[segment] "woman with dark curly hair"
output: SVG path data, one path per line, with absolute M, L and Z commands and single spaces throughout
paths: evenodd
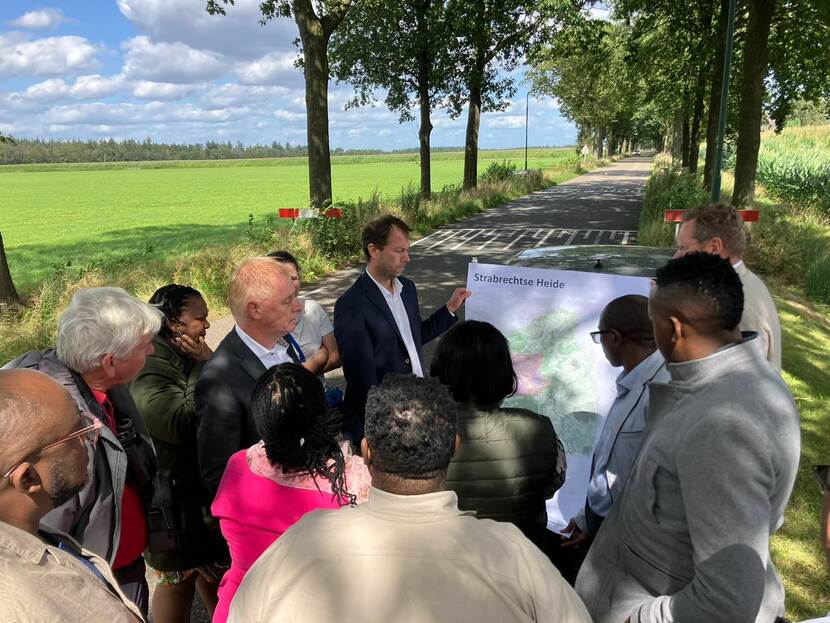
M 330 509 L 367 500 L 371 479 L 361 458 L 350 455 L 348 444 L 338 439 L 343 417 L 338 410 L 327 408 L 322 385 L 312 373 L 298 364 L 286 363 L 270 368 L 258 381 L 252 393 L 251 410 L 261 441 L 248 449 L 239 451 L 230 458 L 211 509 L 218 520 L 231 552 L 231 568 L 222 579 L 219 590 L 219 604 L 213 618 L 214 623 L 226 621 L 231 601 L 246 572 L 263 551 L 307 512 L 318 509 Z
M 517 382 L 506 337 L 489 323 L 472 320 L 456 324 L 443 337 L 432 360 L 430 373 L 448 387 L 459 407 L 458 432 L 462 442 L 449 467 L 446 488 L 457 492 L 460 510 L 476 510 L 478 517 L 513 523 L 540 548 L 545 544 L 547 519 L 545 503 L 564 483 L 566 466 L 564 449 L 548 418 L 526 409 L 501 407 L 502 401 L 516 392 Z
M 131 385 L 132 395 L 155 445 L 159 469 L 159 486 L 175 504 L 173 523 L 177 533 L 175 548 L 161 552 L 148 551 L 145 556 L 156 577 L 157 583 L 151 606 L 151 614 L 157 623 L 188 621 L 196 589 L 210 612 L 216 606 L 218 581 L 226 568 L 219 563 L 227 558 L 227 551 L 218 528 L 209 526 L 204 519 L 211 499 L 199 473 L 196 443 L 198 424 L 194 392 L 203 364 L 213 354 L 204 339 L 209 324 L 207 304 L 200 293 L 191 286 L 169 284 L 157 289 L 148 302 L 163 313 L 164 319 L 160 331 L 153 341 L 154 352 L 147 357 L 144 367 Z

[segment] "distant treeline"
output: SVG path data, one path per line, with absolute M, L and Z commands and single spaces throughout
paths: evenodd
M 14 142 L 0 143 L 0 165 L 21 164 L 53 163 L 117 162 L 179 160 L 210 160 L 297 157 L 307 157 L 307 146 L 275 142 L 270 145 L 247 146 L 240 143 L 210 141 L 196 144 L 157 143 L 147 139 L 143 141 L 129 140 L 49 140 L 16 138 Z M 353 155 L 382 154 L 383 150 L 369 149 L 349 149 L 337 148 L 332 150 L 332 155 Z M 433 148 L 433 151 L 459 151 L 460 147 Z M 393 151 L 397 153 L 417 152 L 417 147 Z

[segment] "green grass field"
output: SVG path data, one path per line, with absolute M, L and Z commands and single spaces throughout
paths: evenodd
M 13 277 L 21 291 L 33 287 L 61 265 L 110 263 L 148 253 L 173 254 L 210 244 L 228 243 L 244 235 L 250 213 L 258 220 L 275 213 L 279 207 L 304 207 L 308 200 L 308 182 L 305 158 L 282 159 L 0 166 L 0 186 L 3 194 L 0 227 Z M 419 163 L 415 153 L 334 157 L 332 170 L 335 201 L 351 201 L 377 191 L 386 196 L 395 196 L 406 186 L 419 183 Z M 460 183 L 463 170 L 463 152 L 438 152 L 432 156 L 432 189 Z M 557 169 L 571 166 L 578 161 L 572 148 L 530 150 L 529 168 Z M 523 167 L 524 150 L 481 151 L 479 169 L 482 173 L 490 163 L 507 159 Z

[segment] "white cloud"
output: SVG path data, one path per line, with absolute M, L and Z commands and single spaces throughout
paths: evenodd
M 482 124 L 487 127 L 498 128 L 523 128 L 525 124 L 525 115 L 500 115 L 494 114 L 492 115 L 486 115 L 482 117 Z
M 57 126 L 85 125 L 92 126 L 104 124 L 109 125 L 129 125 L 190 122 L 209 124 L 221 123 L 245 118 L 250 114 L 250 110 L 244 107 L 235 109 L 205 109 L 187 103 L 183 104 L 154 101 L 144 104 L 122 103 L 111 104 L 98 102 L 73 106 L 55 106 L 43 114 L 43 120 L 47 123 Z
M 47 8 L 29 12 L 8 23 L 14 27 L 30 29 L 53 29 L 62 23 L 67 21 L 63 13 L 60 9 Z
M 195 85 L 177 84 L 165 82 L 139 81 L 134 85 L 132 93 L 135 97 L 143 99 L 166 100 L 173 100 L 182 98 L 196 90 L 203 88 L 203 85 Z
M 253 61 L 240 63 L 235 72 L 242 84 L 251 85 L 263 85 L 284 84 L 289 81 L 298 82 L 302 75 L 294 65 L 297 56 L 296 52 L 273 52 Z
M 77 36 L 52 37 L 30 40 L 14 33 L 0 34 L 0 78 L 20 76 L 35 76 L 64 74 L 94 67 L 97 63 L 96 55 L 97 49 L 87 39 Z
M 259 0 L 236 0 L 235 5 L 226 5 L 226 16 L 208 14 L 205 10 L 205 0 L 117 0 L 119 10 L 137 29 L 156 41 L 165 42 L 180 42 L 195 48 L 214 51 L 238 59 L 252 60 L 274 51 L 288 52 L 293 49 L 292 41 L 298 37 L 297 27 L 291 19 L 279 19 L 270 21 L 264 26 L 260 25 Z
M 138 36 L 122 42 L 122 47 L 126 52 L 123 71 L 128 78 L 171 83 L 186 84 L 208 80 L 220 77 L 228 71 L 228 66 L 224 59 L 217 53 L 193 48 L 183 43 L 155 43 L 145 36 Z
M 292 122 L 297 121 L 302 121 L 304 122 L 306 118 L 305 114 L 296 113 L 283 110 L 276 110 L 272 113 L 274 117 L 280 120 Z
M 123 74 L 111 76 L 104 76 L 97 74 L 78 76 L 70 90 L 70 94 L 79 99 L 92 99 L 110 96 L 125 88 L 126 81 Z

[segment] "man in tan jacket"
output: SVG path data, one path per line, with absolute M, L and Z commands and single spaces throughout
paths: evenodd
M 780 322 L 774 302 L 768 290 L 760 278 L 747 268 L 742 259 L 746 244 L 746 237 L 742 221 L 735 208 L 725 204 L 706 204 L 689 209 L 684 212 L 684 221 L 677 234 L 675 259 L 691 252 L 707 252 L 729 260 L 741 280 L 744 294 L 744 310 L 738 330 L 757 332 L 764 356 L 777 372 L 781 372 L 781 333 Z
M 47 621 L 74 621 L 112 623 L 143 621 L 140 611 L 125 597 L 106 562 L 84 549 L 69 536 L 42 528 L 39 523 L 43 516 L 75 495 L 87 480 L 88 444 L 93 447 L 101 425 L 100 420 L 80 412 L 68 392 L 46 375 L 32 370 L 0 370 L 0 535 L 0 621 L 14 621 L 20 623 Z

